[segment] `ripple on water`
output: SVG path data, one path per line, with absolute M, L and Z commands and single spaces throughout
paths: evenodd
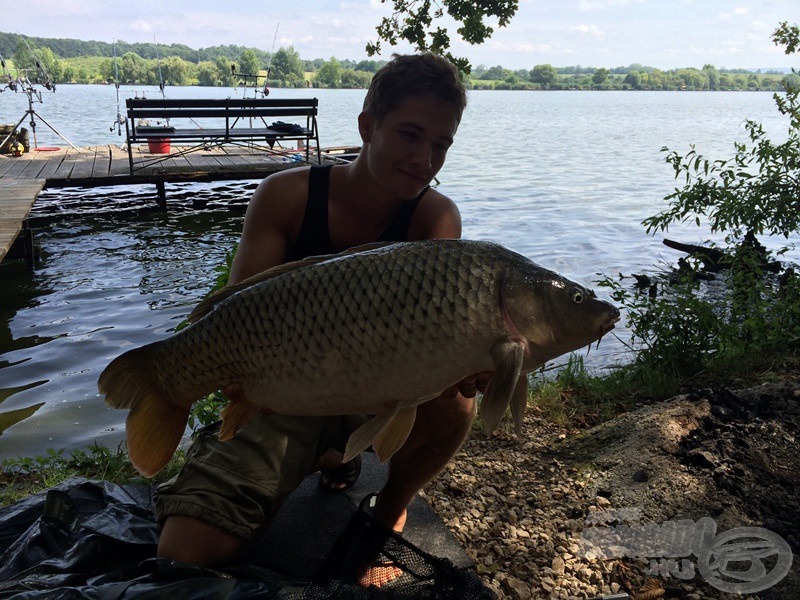
M 0 459 L 43 452 L 49 447 L 81 447 L 97 438 L 118 444 L 125 413 L 108 409 L 97 395 L 96 384 L 101 369 L 125 349 L 165 338 L 212 285 L 217 275 L 213 268 L 222 263 L 226 252 L 239 240 L 242 216 L 225 209 L 189 214 L 144 214 L 128 221 L 118 214 L 103 216 L 96 213 L 72 215 L 68 226 L 39 213 L 36 240 L 42 246 L 43 260 L 33 276 L 26 273 L 15 275 L 20 294 L 3 293 L 2 313 L 7 324 L 11 343 L 0 340 L 0 389 L 38 382 L 38 386 L 16 391 L 1 404 L 2 410 L 16 409 L 45 400 L 45 405 L 33 416 L 0 435 Z

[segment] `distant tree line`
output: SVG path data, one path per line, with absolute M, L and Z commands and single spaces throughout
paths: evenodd
M 685 68 L 664 71 L 638 64 L 610 69 L 577 66 L 556 68 L 548 64 L 534 66 L 531 70 L 524 69 L 513 71 L 497 66 L 488 68 L 480 65 L 472 70 L 471 81 L 473 89 L 537 89 L 554 90 L 585 89 L 604 90 L 691 90 L 695 91 L 760 90 L 778 91 L 784 89 L 784 84 L 797 79 L 797 75 L 774 72 L 761 73 L 742 69 L 718 70 L 712 65 L 708 64 L 701 69 Z
M 29 78 L 37 75 L 37 62 L 56 83 L 118 83 L 128 85 L 192 85 L 229 87 L 245 85 L 263 86 L 268 75 L 268 86 L 277 87 L 367 88 L 374 72 L 386 62 L 376 60 L 302 59 L 293 47 L 279 49 L 273 54 L 252 48 L 231 45 L 195 50 L 183 45 L 133 44 L 119 41 L 114 44 L 65 39 L 39 38 L 22 38 L 17 34 L 0 33 L 0 54 L 7 59 L 7 69 L 30 69 Z M 510 70 L 502 67 L 477 65 L 465 80 L 470 89 L 561 90 L 782 90 L 786 84 L 797 85 L 798 75 L 773 72 L 762 73 L 743 70 L 719 70 L 708 64 L 701 69 L 687 68 L 664 71 L 638 64 L 610 69 L 578 66 L 557 68 L 547 63 L 528 69 Z
M 270 87 L 305 87 L 309 86 L 359 88 L 367 87 L 373 75 L 387 61 L 326 59 L 303 60 L 293 47 L 279 49 L 274 54 L 251 48 L 231 45 L 195 50 L 183 45 L 140 44 L 93 42 L 46 38 L 22 38 L 17 34 L 0 33 L 0 54 L 6 58 L 8 69 L 28 69 L 32 81 L 37 74 L 36 61 L 56 83 L 119 83 L 129 85 L 157 85 L 162 82 L 168 85 L 229 86 L 263 84 L 268 74 Z

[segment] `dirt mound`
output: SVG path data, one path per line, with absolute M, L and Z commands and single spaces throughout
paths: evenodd
M 590 462 L 596 494 L 608 499 L 615 508 L 634 509 L 639 521 L 631 526 L 641 528 L 643 524 L 659 524 L 710 519 L 713 523 L 712 535 L 745 527 L 762 529 L 778 536 L 796 554 L 800 549 L 800 401 L 800 386 L 792 383 L 777 383 L 736 391 L 721 389 L 694 390 L 663 404 L 653 405 L 619 417 L 563 444 L 562 452 L 578 464 Z M 759 597 L 766 598 L 800 597 L 800 593 L 787 594 L 787 588 L 798 589 L 797 564 L 793 572 L 776 588 L 764 590 Z M 732 591 L 734 580 L 729 577 L 720 582 L 720 588 Z M 765 562 L 768 571 L 777 564 L 777 555 Z M 660 563 L 649 562 L 647 572 L 657 571 Z M 696 554 L 690 567 L 699 566 Z M 703 594 L 714 597 L 707 588 Z M 760 587 L 754 580 L 752 589 Z
M 490 440 L 477 433 L 466 443 L 455 463 L 427 488 L 428 499 L 477 562 L 477 569 L 502 598 L 591 598 L 598 595 L 627 592 L 634 598 L 746 598 L 777 599 L 800 598 L 800 561 L 795 560 L 787 575 L 788 563 L 800 549 L 800 384 L 786 381 L 743 390 L 697 389 L 666 402 L 645 406 L 584 432 L 567 431 L 532 415 L 526 418 L 526 440 L 515 441 L 509 432 Z

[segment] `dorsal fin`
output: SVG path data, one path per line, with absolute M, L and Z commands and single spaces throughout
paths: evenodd
M 340 253 L 324 255 L 311 256 L 303 259 L 282 264 L 263 271 L 245 279 L 236 284 L 227 286 L 209 295 L 200 301 L 187 318 L 189 323 L 194 323 L 208 314 L 218 304 L 238 292 L 269 279 L 282 275 L 289 272 L 333 259 L 349 255 L 378 249 L 398 242 L 375 242 L 354 247 Z

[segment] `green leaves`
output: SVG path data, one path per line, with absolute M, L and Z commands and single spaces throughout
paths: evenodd
M 730 268 L 711 282 L 699 281 L 693 259 L 685 260 L 681 269 L 659 279 L 649 295 L 626 290 L 621 282 L 607 278 L 600 285 L 610 288 L 612 297 L 624 307 L 637 353 L 634 366 L 665 371 L 685 377 L 705 369 L 717 371 L 727 364 L 741 369 L 745 363 L 772 356 L 791 355 L 798 350 L 800 334 L 800 278 L 789 268 L 778 277 L 773 273 L 777 264 L 754 237 L 760 234 L 788 236 L 800 233 L 800 87 L 794 79 L 786 79 L 786 94 L 774 96 L 780 112 L 791 119 L 787 139 L 779 144 L 768 139 L 761 124 L 746 120 L 749 142 L 734 143 L 734 155 L 724 160 L 709 160 L 693 147 L 684 155 L 662 148 L 677 180 L 684 184 L 665 198 L 670 203 L 667 209 L 642 221 L 649 233 L 668 230 L 670 224 L 694 221 L 699 227 L 706 221 L 712 232 L 725 234 L 728 246 L 721 261 Z M 787 46 L 787 53 L 800 49 L 800 30 L 783 22 L 772 39 Z
M 749 121 L 745 124 L 752 144 L 735 144 L 735 156 L 728 159 L 712 161 L 697 153 L 694 148 L 684 156 L 670 151 L 665 161 L 673 166 L 676 179 L 683 179 L 686 185 L 664 198 L 670 202 L 669 208 L 642 221 L 648 232 L 665 231 L 672 222 L 684 222 L 692 218 L 700 225 L 701 218 L 707 221 L 712 232 L 729 232 L 740 237 L 748 230 L 758 234 L 781 235 L 785 237 L 800 230 L 800 131 L 791 128 L 786 141 L 777 144 L 769 140 L 759 124 Z
M 785 54 L 791 54 L 796 52 L 800 46 L 800 30 L 796 24 L 791 26 L 785 21 L 779 24 L 779 26 L 773 34 L 773 42 L 777 45 L 781 45 L 785 46 Z
M 670 204 L 666 210 L 643 221 L 648 232 L 665 231 L 673 222 L 707 223 L 712 232 L 725 233 L 727 248 L 723 248 L 724 257 L 716 262 L 730 267 L 711 282 L 700 281 L 694 259 L 684 260 L 681 268 L 659 279 L 649 295 L 626 290 L 620 281 L 605 279 L 600 285 L 610 288 L 612 297 L 625 309 L 636 351 L 635 366 L 689 376 L 704 369 L 718 372 L 727 365 L 741 370 L 749 363 L 774 357 L 790 356 L 800 348 L 800 279 L 791 267 L 778 276 L 775 272 L 780 266 L 754 237 L 763 234 L 787 236 L 800 233 L 800 85 L 775 98 L 781 113 L 791 118 L 787 139 L 780 144 L 768 139 L 761 125 L 747 120 L 748 143 L 734 143 L 734 156 L 723 160 L 708 160 L 693 147 L 684 155 L 662 148 L 677 180 L 685 184 L 666 197 Z M 800 47 L 797 27 L 783 24 L 775 35 L 793 51 Z
M 757 234 L 781 235 L 785 237 L 800 231 L 800 88 L 793 79 L 785 78 L 786 94 L 774 96 L 779 111 L 790 118 L 787 140 L 777 144 L 768 138 L 760 124 L 748 119 L 745 124 L 750 143 L 734 143 L 735 154 L 729 159 L 712 161 L 699 154 L 694 147 L 684 156 L 663 148 L 668 154 L 665 161 L 673 167 L 676 179 L 682 179 L 685 185 L 666 197 L 671 204 L 666 210 L 642 221 L 648 232 L 665 231 L 672 222 L 685 222 L 692 219 L 699 225 L 706 219 L 712 232 L 726 232 L 735 237 L 742 237 L 748 230 Z M 772 39 L 787 45 L 787 53 L 798 48 L 799 28 L 782 23 Z
M 392 0 L 394 11 L 392 16 L 383 18 L 381 22 L 376 28 L 379 40 L 367 43 L 366 50 L 370 56 L 380 53 L 382 41 L 394 46 L 400 41 L 410 42 L 417 51 L 429 51 L 445 56 L 463 72 L 469 74 L 471 67 L 467 59 L 455 57 L 449 52 L 450 44 L 450 37 L 446 29 L 439 27 L 432 29 L 433 21 L 443 18 L 446 14 L 460 24 L 456 31 L 463 40 L 471 44 L 480 44 L 490 37 L 494 30 L 485 20 L 496 18 L 498 27 L 504 27 L 516 13 L 518 6 L 518 0 L 442 0 L 434 4 L 431 0 Z

